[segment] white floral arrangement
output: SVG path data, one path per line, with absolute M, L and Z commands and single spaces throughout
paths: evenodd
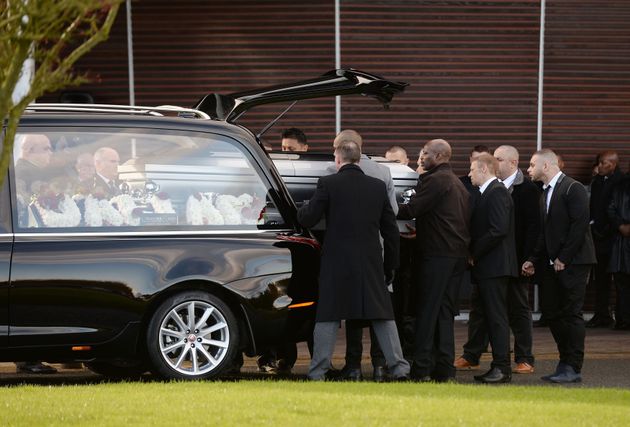
M 118 211 L 121 214 L 124 225 L 137 226 L 140 224 L 140 217 L 134 214 L 134 212 L 138 207 L 133 197 L 127 194 L 122 194 L 113 197 L 110 201 L 111 205 L 116 207 Z
M 170 198 L 166 192 L 161 192 L 154 194 L 151 198 L 150 203 L 155 213 L 175 213 Z
M 223 225 L 225 222 L 223 217 L 219 211 L 214 206 L 212 202 L 215 193 L 197 193 L 188 197 L 186 208 L 186 214 L 187 222 L 192 225 Z
M 231 195 L 220 195 L 216 197 L 215 205 L 222 216 L 225 224 L 234 225 L 242 224 L 241 211 L 246 205 L 248 201 L 253 200 L 251 196 L 247 194 L 244 194 L 238 197 Z
M 81 212 L 74 200 L 66 194 L 56 194 L 49 192 L 39 196 L 32 202 L 32 206 L 36 209 L 41 219 L 42 225 L 46 227 L 75 227 L 79 225 L 81 221 Z
M 244 224 L 248 224 L 252 225 L 264 223 L 263 214 L 265 211 L 265 200 L 260 198 L 255 195 L 251 196 L 248 194 L 244 194 L 238 197 L 248 196 L 244 200 L 246 201 L 245 206 L 241 209 L 241 214 Z
M 123 217 L 119 211 L 105 198 L 100 198 L 90 194 L 86 196 L 77 195 L 73 198 L 77 201 L 83 200 L 84 206 L 84 211 L 83 218 L 85 226 L 91 227 L 112 226 L 119 226 L 123 224 Z

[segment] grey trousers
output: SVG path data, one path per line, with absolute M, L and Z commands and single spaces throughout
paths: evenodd
M 314 380 L 323 380 L 330 367 L 338 330 L 340 325 L 340 321 L 333 321 L 329 322 L 316 322 L 314 330 L 314 350 L 308 374 L 309 379 Z M 410 371 L 410 366 L 403 356 L 399 338 L 395 322 L 392 320 L 372 320 L 371 323 L 379 344 L 384 354 L 387 365 L 393 378 L 408 376 Z

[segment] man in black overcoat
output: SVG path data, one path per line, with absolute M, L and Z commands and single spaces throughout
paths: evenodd
M 512 199 L 507 189 L 496 177 L 499 162 L 491 155 L 485 152 L 470 164 L 470 175 L 472 184 L 478 188 L 479 194 L 474 203 L 470 228 L 471 235 L 470 260 L 476 291 L 473 295 L 473 304 L 482 314 L 492 348 L 492 358 L 491 369 L 484 374 L 474 377 L 476 381 L 487 383 L 503 383 L 511 381 L 511 369 L 509 355 L 509 339 L 510 335 L 508 323 L 507 296 L 510 279 L 518 276 L 514 232 L 514 208 Z
M 523 264 L 522 270 L 525 275 L 532 275 L 535 271 L 534 264 L 540 260 L 544 262 L 542 310 L 558 348 L 560 360 L 554 373 L 542 377 L 543 380 L 559 383 L 580 382 L 584 355 L 585 328 L 582 312 L 586 286 L 592 265 L 596 263 L 595 252 L 589 224 L 590 220 L 588 195 L 583 185 L 561 172 L 557 157 L 553 151 L 546 149 L 535 152 L 530 161 L 528 172 L 533 180 L 542 181 L 544 190 L 540 205 L 542 220 L 542 228 L 533 256 Z
M 354 142 L 348 141 L 340 143 L 335 152 L 335 163 L 339 173 L 320 178 L 315 192 L 308 204 L 303 205 L 298 212 L 298 220 L 303 226 L 312 227 L 325 216 L 327 227 L 323 246 L 319 284 L 319 296 L 314 333 L 314 350 L 308 376 L 312 380 L 323 380 L 330 367 L 340 320 L 370 320 L 385 357 L 389 369 L 394 379 L 406 379 L 409 373 L 409 364 L 403 357 L 387 285 L 393 278 L 393 271 L 399 264 L 399 235 L 394 213 L 390 205 L 385 185 L 381 180 L 367 176 L 357 164 L 361 156 L 360 147 Z M 383 237 L 384 252 L 379 237 Z
M 594 317 L 586 324 L 586 327 L 610 327 L 613 322 L 609 308 L 610 302 L 610 291 L 612 283 L 612 275 L 608 270 L 614 236 L 616 232 L 611 223 L 607 212 L 610 203 L 612 192 L 623 178 L 623 174 L 618 167 L 619 158 L 617 153 L 613 151 L 606 151 L 598 154 L 598 173 L 593 179 L 591 183 L 590 208 L 591 222 L 591 230 L 595 247 L 597 262 L 593 269 L 594 283 L 596 294 L 596 301 Z

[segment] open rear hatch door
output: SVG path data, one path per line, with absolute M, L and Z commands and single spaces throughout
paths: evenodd
M 195 105 L 195 109 L 203 111 L 214 119 L 232 122 L 236 120 L 245 112 L 253 107 L 265 104 L 341 95 L 358 94 L 375 98 L 387 108 L 394 95 L 403 92 L 408 83 L 391 81 L 375 75 L 352 69 L 332 70 L 317 78 L 243 92 L 226 95 L 212 93 L 205 96 Z

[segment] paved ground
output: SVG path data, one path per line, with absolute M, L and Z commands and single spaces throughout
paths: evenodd
M 583 372 L 583 382 L 572 387 L 615 387 L 630 388 L 630 332 L 604 329 L 587 329 L 586 356 Z M 14 365 L 10 363 L 0 363 L 0 386 L 9 386 L 19 384 L 79 384 L 104 382 L 103 378 L 85 369 L 67 369 L 60 365 L 53 365 L 59 369 L 59 374 L 48 375 L 16 374 Z M 534 349 L 536 360 L 536 373 L 526 375 L 514 375 L 512 384 L 521 385 L 539 385 L 548 384 L 540 380 L 540 377 L 554 370 L 557 359 L 556 347 L 548 328 L 534 328 Z M 294 374 L 286 378 L 298 380 L 304 379 L 308 367 L 309 359 L 307 348 L 304 344 L 300 344 L 298 361 L 294 369 Z M 254 359 L 246 359 L 241 375 L 234 380 L 246 379 L 279 378 L 275 375 L 259 373 Z M 463 383 L 474 383 L 473 376 L 489 368 L 490 354 L 482 356 L 481 371 L 458 372 L 457 381 Z M 343 332 L 339 334 L 333 365 L 338 368 L 342 367 L 345 344 Z M 456 348 L 459 353 L 466 338 L 466 322 L 459 319 L 456 323 Z M 371 376 L 371 365 L 366 355 L 363 366 L 363 371 L 366 378 Z M 364 334 L 364 354 L 368 354 L 369 346 L 369 333 Z M 154 380 L 149 376 L 143 380 L 149 381 Z

